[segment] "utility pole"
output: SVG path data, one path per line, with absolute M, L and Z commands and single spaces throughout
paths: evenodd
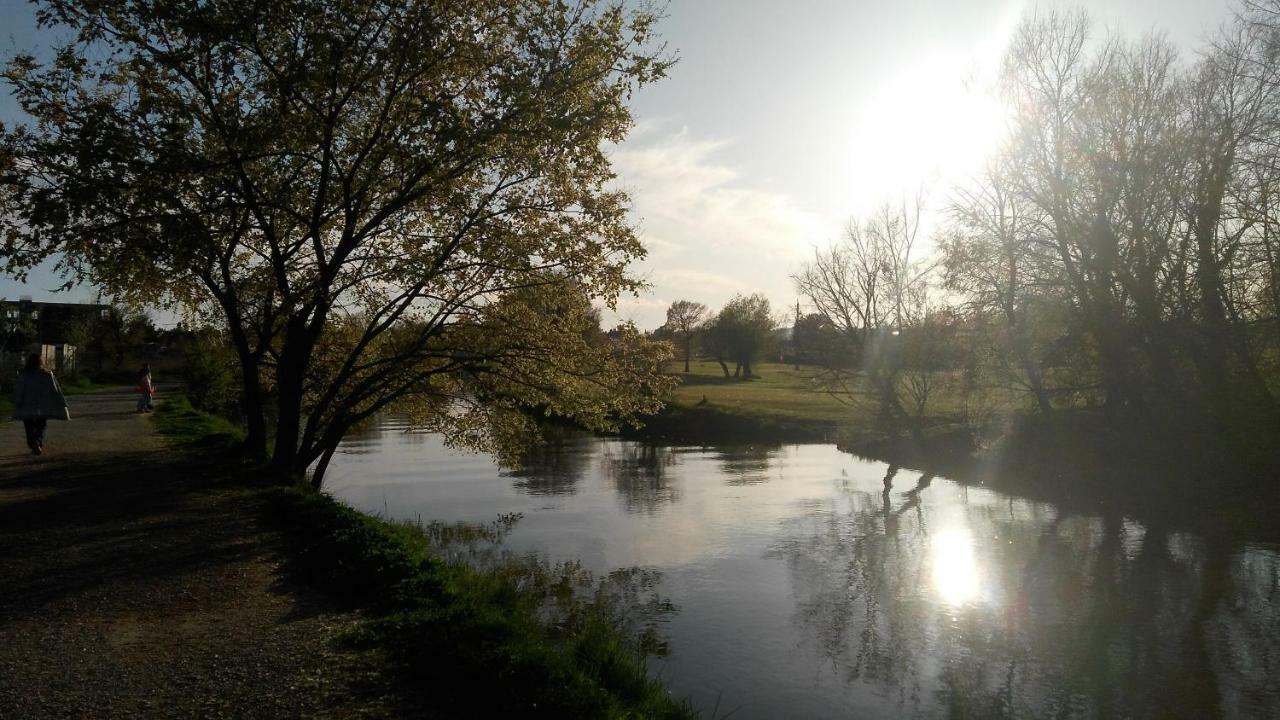
M 791 336 L 791 347 L 793 358 L 793 364 L 794 370 L 799 371 L 800 367 L 797 339 L 797 332 L 801 317 L 801 306 L 798 298 L 795 305 L 795 321 L 793 325 Z

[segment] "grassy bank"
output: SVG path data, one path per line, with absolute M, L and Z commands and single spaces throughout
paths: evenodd
M 228 447 L 243 439 L 243 431 L 226 419 L 196 410 L 183 393 L 176 392 L 165 395 L 152 418 L 159 432 L 185 445 L 194 446 L 213 446 Z
M 833 425 L 848 420 L 850 408 L 817 384 L 816 369 L 803 366 L 797 369 L 790 365 L 775 363 L 761 363 L 755 366 L 756 377 L 749 380 L 726 378 L 716 362 L 700 361 L 691 363 L 689 374 L 679 372 L 683 365 L 672 363 L 667 371 L 682 381 L 673 391 L 672 404 L 678 407 L 707 407 L 729 414 L 744 417 L 762 417 L 777 421 L 798 421 Z
M 685 374 L 681 363 L 669 364 L 667 372 L 680 380 L 663 412 L 645 420 L 645 428 L 635 433 L 640 436 L 682 442 L 800 442 L 835 441 L 869 453 L 887 448 L 869 413 L 876 404 L 866 396 L 830 392 L 816 367 L 770 363 L 757 364 L 753 379 L 726 378 L 718 363 L 703 361 L 691 363 L 690 372 Z M 959 382 L 955 377 L 940 378 L 926 408 L 927 433 L 934 436 L 949 435 L 948 442 L 954 442 L 964 412 L 963 401 L 953 389 Z
M 552 566 L 529 559 L 502 557 L 480 564 L 442 559 L 440 550 L 451 543 L 501 539 L 502 527 L 420 526 L 389 522 L 356 511 L 307 487 L 264 484 L 258 471 L 215 461 L 207 467 L 253 488 L 268 523 L 284 537 L 288 573 L 361 612 L 362 619 L 347 641 L 384 659 L 385 670 L 413 706 L 429 717 L 659 718 L 694 718 L 690 708 L 673 700 L 664 686 L 647 671 L 640 635 L 630 625 L 610 578 L 599 581 L 572 564 Z M 210 447 L 235 439 L 226 422 L 193 410 L 183 397 L 170 395 L 155 416 L 158 429 L 196 451 L 217 455 Z
M 1047 418 L 1030 407 L 1028 398 L 1009 388 L 985 388 L 979 397 L 964 397 L 962 377 L 940 373 L 926 409 L 921 437 L 886 437 L 870 418 L 875 402 L 844 403 L 823 390 L 814 369 L 768 363 L 759 365 L 757 380 L 726 379 L 716 362 L 694 363 L 687 375 L 674 363 L 667 371 L 682 379 L 665 411 L 647 421 L 641 435 L 676 442 L 767 442 L 830 441 L 855 454 L 1055 503 L 1065 508 L 1094 512 L 1106 508 L 1135 516 L 1177 521 L 1187 527 L 1199 527 L 1204 508 L 1210 505 L 1237 524 L 1261 531 L 1275 524 L 1247 498 L 1274 498 L 1280 493 L 1268 479 L 1280 475 L 1280 457 L 1274 451 L 1275 426 L 1266 414 L 1242 407 L 1229 423 L 1217 423 L 1190 408 L 1109 418 L 1101 409 L 1085 404 L 1058 408 Z
M 383 648 L 406 687 L 422 694 L 418 700 L 452 716 L 487 717 L 610 718 L 684 718 L 694 716 L 686 707 L 672 700 L 661 683 L 649 675 L 637 645 L 617 629 L 615 611 L 605 595 L 573 599 L 574 573 L 512 561 L 485 570 L 437 559 L 422 528 L 389 523 L 357 512 L 323 495 L 297 488 L 275 493 L 273 503 L 275 523 L 286 529 L 293 573 L 370 613 L 353 642 Z M 553 622 L 546 621 L 548 607 L 556 607 Z
M 682 373 L 682 364 L 672 363 L 667 371 L 680 379 L 665 410 L 657 415 L 645 419 L 645 427 L 633 433 L 638 436 L 684 442 L 821 441 L 834 439 L 839 426 L 850 418 L 850 407 L 816 385 L 813 369 L 773 363 L 760 363 L 755 369 L 757 376 L 749 380 L 726 378 L 716 362 L 700 361 L 691 363 L 690 373 Z

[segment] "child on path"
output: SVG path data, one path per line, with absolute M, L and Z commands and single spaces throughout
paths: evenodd
M 149 412 L 153 409 L 152 400 L 154 389 L 149 364 L 143 364 L 139 374 L 139 379 L 137 389 L 139 395 L 137 407 L 137 413 Z
M 28 446 L 34 455 L 41 455 L 44 450 L 47 419 L 69 420 L 69 411 L 64 397 L 52 372 L 43 367 L 41 355 L 37 353 L 29 356 L 25 367 L 18 375 L 15 385 L 13 419 L 23 421 Z

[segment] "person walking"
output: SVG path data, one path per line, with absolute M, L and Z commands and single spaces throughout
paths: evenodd
M 41 355 L 36 353 L 29 356 L 23 370 L 18 375 L 15 385 L 13 419 L 23 421 L 28 446 L 34 455 L 41 455 L 44 450 L 47 423 L 48 419 L 69 420 L 69 411 L 64 397 L 52 372 L 44 367 Z
M 138 413 L 150 412 L 153 408 L 152 401 L 154 390 L 149 364 L 143 364 L 140 370 L 137 391 L 139 394 L 137 409 Z

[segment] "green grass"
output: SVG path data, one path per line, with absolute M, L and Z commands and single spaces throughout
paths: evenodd
M 682 372 L 682 363 L 669 363 L 666 372 L 682 380 L 672 393 L 671 405 L 684 409 L 707 408 L 738 416 L 859 426 L 869 419 L 865 416 L 875 408 L 875 401 L 853 382 L 854 395 L 830 392 L 824 382 L 819 368 L 775 363 L 760 363 L 755 369 L 758 377 L 748 380 L 725 378 L 718 364 L 710 361 L 692 362 L 688 375 Z M 957 421 L 964 413 L 965 398 L 961 388 L 963 384 L 960 370 L 936 373 L 924 416 L 934 423 Z M 991 387 L 982 389 L 984 400 L 994 412 L 1009 413 L 1029 408 L 1030 396 L 1012 389 Z M 910 399 L 904 394 L 904 403 Z
M 674 701 L 661 682 L 648 673 L 638 642 L 627 639 L 607 598 L 599 594 L 585 600 L 573 600 L 572 586 L 583 584 L 576 564 L 555 568 L 532 561 L 507 560 L 483 570 L 461 562 L 445 562 L 432 553 L 431 533 L 418 526 L 387 522 L 356 511 L 324 495 L 301 487 L 276 491 L 273 516 L 291 546 L 287 571 L 361 609 L 364 619 L 352 638 L 354 643 L 384 650 L 406 687 L 422 695 L 417 700 L 446 717 L 647 718 L 689 718 L 697 716 L 686 704 Z M 556 612 L 547 613 L 549 598 Z
M 241 441 L 244 436 L 243 431 L 229 420 L 197 410 L 192 407 L 186 396 L 179 392 L 167 393 L 164 398 L 158 402 L 156 411 L 151 417 L 160 433 L 183 444 L 215 446 L 229 446 Z
M 689 374 L 681 373 L 682 364 L 672 363 L 667 370 L 683 382 L 673 391 L 672 403 L 678 407 L 689 408 L 702 406 L 742 416 L 764 416 L 781 419 L 836 423 L 847 421 L 854 410 L 833 396 L 815 382 L 816 369 L 802 366 L 798 371 L 793 366 L 775 363 L 759 363 L 754 369 L 758 377 L 748 380 L 725 378 L 719 365 L 714 362 L 701 361 L 691 363 Z

